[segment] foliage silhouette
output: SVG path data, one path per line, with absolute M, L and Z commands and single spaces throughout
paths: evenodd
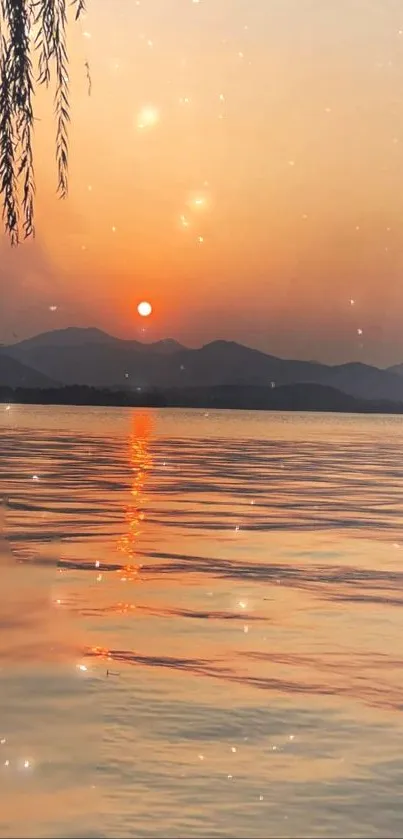
M 4 226 L 13 246 L 19 243 L 22 234 L 25 239 L 35 234 L 34 215 L 35 181 L 32 143 L 34 124 L 33 98 L 36 84 L 49 86 L 55 74 L 56 159 L 58 176 L 57 192 L 64 199 L 68 190 L 68 125 L 70 117 L 68 64 L 68 53 L 66 43 L 66 33 L 69 4 L 77 21 L 85 11 L 86 0 L 35 0 L 0 0 L 0 192 L 2 197 Z
M 389 401 L 358 399 L 326 386 L 307 383 L 281 386 L 275 388 L 248 386 L 224 386 L 173 388 L 163 389 L 159 388 L 141 389 L 121 391 L 117 389 L 100 388 L 83 385 L 73 385 L 54 387 L 44 389 L 0 386 L 0 403 L 19 404 L 97 406 L 173 408 L 185 408 L 226 410 L 244 410 L 352 413 L 403 414 L 403 404 Z

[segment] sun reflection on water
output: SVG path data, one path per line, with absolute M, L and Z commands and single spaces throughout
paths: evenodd
M 135 414 L 133 420 L 133 427 L 129 442 L 129 464 L 132 475 L 131 490 L 131 500 L 125 510 L 126 531 L 118 541 L 118 551 L 124 555 L 127 563 L 118 572 L 122 581 L 135 580 L 139 573 L 142 564 L 135 561 L 137 550 L 137 544 L 145 517 L 144 509 L 147 499 L 145 492 L 149 472 L 152 466 L 152 457 L 150 451 L 150 441 L 152 436 L 153 426 L 151 415 L 147 413 Z
M 401 754 L 403 573 L 401 568 L 402 474 L 401 420 L 376 418 L 222 416 L 197 414 L 86 410 L 68 412 L 69 431 L 60 431 L 66 409 L 38 409 L 38 417 L 18 406 L 21 425 L 2 434 L 4 505 L 0 510 L 1 623 L 0 776 L 4 788 L 0 835 L 38 835 L 64 835 L 130 835 L 135 823 L 143 835 L 178 835 L 194 824 L 193 803 L 212 815 L 194 835 L 218 834 L 224 805 L 231 817 L 224 835 L 321 836 L 323 824 L 335 835 L 401 836 Z M 14 818 L 26 812 L 30 819 L 19 833 Z M 1 559 L 1 524 L 7 532 Z M 142 585 L 123 587 L 131 579 Z

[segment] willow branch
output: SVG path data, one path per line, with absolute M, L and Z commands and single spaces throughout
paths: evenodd
M 86 11 L 86 0 L 72 0 L 72 4 L 71 4 L 76 10 L 75 15 L 75 19 L 78 20 Z
M 37 31 L 34 44 L 38 57 L 38 83 L 49 86 L 53 70 L 55 78 L 56 154 L 58 177 L 57 191 L 60 197 L 66 197 L 68 190 L 68 127 L 70 119 L 68 58 L 66 42 L 67 14 L 67 0 L 0 0 L 0 191 L 3 201 L 3 221 L 12 243 L 16 244 L 19 240 L 20 208 L 22 217 L 21 226 L 25 237 L 34 235 L 34 205 L 35 185 L 32 144 L 34 124 L 33 102 L 34 88 L 31 48 L 31 36 L 34 26 Z M 86 0 L 72 0 L 76 20 L 86 11 Z
M 17 244 L 19 236 L 18 231 L 19 214 L 18 206 L 15 150 L 17 143 L 13 113 L 13 104 L 8 70 L 9 62 L 9 46 L 3 37 L 1 43 L 0 68 L 0 188 L 3 198 L 3 220 L 5 229 L 8 234 L 13 245 Z

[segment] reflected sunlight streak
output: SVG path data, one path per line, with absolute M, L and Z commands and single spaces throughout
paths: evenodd
M 120 539 L 118 543 L 118 549 L 125 557 L 127 561 L 125 567 L 118 572 L 124 581 L 135 579 L 142 565 L 134 562 L 136 551 L 137 542 L 140 535 L 145 518 L 144 507 L 146 501 L 145 490 L 149 471 L 152 466 L 152 459 L 149 449 L 150 440 L 152 432 L 152 419 L 149 413 L 134 414 L 133 429 L 129 443 L 129 465 L 132 475 L 131 491 L 132 501 L 128 505 L 125 512 L 126 532 Z

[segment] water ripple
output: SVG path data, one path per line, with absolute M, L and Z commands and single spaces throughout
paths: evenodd
M 36 408 L 3 422 L 0 485 L 3 540 L 0 544 L 2 583 L 0 662 L 2 681 L 0 720 L 19 743 L 30 739 L 35 756 L 44 755 L 29 802 L 40 800 L 46 813 L 54 800 L 69 813 L 79 767 L 82 779 L 77 819 L 57 828 L 59 835 L 77 835 L 86 818 L 86 835 L 115 836 L 146 836 L 342 836 L 400 836 L 400 809 L 403 693 L 401 639 L 403 628 L 403 442 L 401 421 L 371 417 L 276 417 L 265 415 L 171 413 Z M 0 763 L 0 776 L 10 795 L 20 789 L 11 771 Z M 94 790 L 98 802 L 88 806 L 88 790 Z M 54 835 L 48 826 L 34 835 Z M 60 813 L 54 814 L 52 825 L 60 825 Z M 76 710 L 67 712 L 65 696 Z M 74 762 L 65 764 L 74 747 Z

